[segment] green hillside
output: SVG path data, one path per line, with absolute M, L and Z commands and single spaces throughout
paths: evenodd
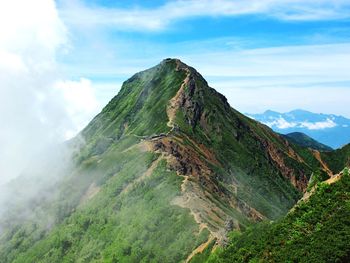
M 11 202 L 5 215 L 0 221 L 0 262 L 182 262 L 190 259 L 203 248 L 227 243 L 227 233 L 233 230 L 241 231 L 262 220 L 275 220 L 284 216 L 303 194 L 314 171 L 318 170 L 324 176 L 333 171 L 325 168 L 320 157 L 310 150 L 289 142 L 266 126 L 246 117 L 230 107 L 225 97 L 212 89 L 197 71 L 176 59 L 166 59 L 156 66 L 136 74 L 124 83 L 120 91 L 75 139 L 67 143 L 68 147 L 74 148 L 72 169 L 62 172 L 60 179 L 45 187 L 38 188 L 37 195 L 31 195 L 19 204 Z M 338 168 L 338 163 L 333 165 L 333 156 L 327 158 L 330 167 Z M 46 169 L 44 174 L 52 172 Z M 18 182 L 24 181 L 25 175 Z
M 294 133 L 289 133 L 285 135 L 283 135 L 285 138 L 293 143 L 297 144 L 301 146 L 310 148 L 315 150 L 322 151 L 330 151 L 334 150 L 330 147 L 319 142 L 315 140 L 303 133 L 299 132 L 292 132 Z
M 207 262 L 313 262 L 317 263 L 324 262 L 350 262 L 350 182 L 349 169 L 345 169 L 343 174 L 339 180 L 328 181 L 318 184 L 314 193 L 307 199 L 298 203 L 294 209 L 284 218 L 272 223 L 261 223 L 247 230 L 241 234 L 237 232 L 233 233 L 229 245 L 224 249 L 218 249 L 210 258 Z
M 321 155 L 322 159 L 326 162 L 331 170 L 339 172 L 345 165 L 350 166 L 350 144 L 347 144 L 341 148 L 331 152 L 325 152 L 321 153 Z

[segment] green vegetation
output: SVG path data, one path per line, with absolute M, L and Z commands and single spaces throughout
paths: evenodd
M 173 172 L 167 170 L 165 161 L 160 161 L 151 176 L 139 182 L 134 180 L 144 174 L 158 156 L 141 152 L 137 148 L 121 153 L 119 148 L 115 148 L 106 153 L 101 160 L 90 160 L 89 167 L 95 167 L 95 174 L 106 171 L 107 167 L 112 167 L 112 162 L 116 161 L 115 173 L 110 178 L 105 178 L 100 190 L 90 201 L 81 202 L 71 215 L 66 217 L 61 223 L 48 232 L 34 224 L 27 224 L 1 238 L 4 244 L 0 251 L 1 262 L 71 262 L 75 261 L 84 262 L 178 262 L 186 258 L 196 246 L 206 241 L 208 237 L 208 232 L 203 230 L 200 234 L 198 226 L 187 210 L 170 204 L 171 200 L 180 193 L 180 186 L 182 179 Z M 100 184 L 94 181 L 96 187 Z M 129 186 L 128 191 L 122 191 Z
M 325 152 L 321 153 L 322 158 L 328 165 L 330 169 L 336 173 L 340 172 L 343 168 L 345 165 L 350 166 L 350 144 L 349 144 L 347 145 L 346 145 L 341 148 L 331 152 Z
M 212 251 L 213 248 L 215 244 L 215 240 L 214 240 L 210 243 L 209 243 L 207 247 L 202 252 L 195 255 L 191 258 L 190 263 L 201 263 L 203 262 L 211 255 Z
M 276 222 L 272 223 L 265 222 L 248 229 L 241 234 L 237 234 L 232 238 L 229 246 L 224 249 L 219 250 L 209 257 L 208 262 L 313 262 L 317 263 L 322 262 L 349 262 L 350 258 L 350 178 L 348 169 L 346 169 L 341 179 L 333 184 L 319 183 L 315 193 L 311 196 L 309 200 L 300 202 L 286 217 Z
M 329 178 L 326 174 L 321 172 L 320 170 L 316 170 L 312 175 L 309 182 L 308 186 L 307 191 L 309 191 L 314 188 L 313 187 L 322 182 L 328 179 Z

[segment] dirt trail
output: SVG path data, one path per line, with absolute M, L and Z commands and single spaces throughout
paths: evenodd
M 305 192 L 304 196 L 297 202 L 299 203 L 301 201 L 307 201 L 312 195 L 316 191 L 317 185 L 314 185 L 309 191 Z M 332 175 L 332 177 L 323 182 L 330 185 L 336 182 L 341 178 L 343 174 L 342 173 L 338 173 L 340 174 Z M 289 211 L 294 211 L 295 207 L 294 207 Z
M 199 226 L 199 234 L 205 227 L 210 233 L 211 238 L 215 238 L 222 239 L 223 237 L 221 233 L 223 231 L 218 231 L 219 226 L 224 225 L 224 220 L 218 216 L 226 217 L 226 214 L 215 204 L 209 201 L 203 190 L 197 184 L 190 180 L 189 176 L 177 172 L 177 175 L 183 177 L 183 180 L 181 186 L 181 191 L 182 195 L 175 198 L 171 203 L 174 205 L 189 209 L 195 221 Z M 182 96 L 184 96 L 184 90 L 189 83 L 191 76 L 191 72 L 189 68 L 183 66 L 180 61 L 177 61 L 177 70 L 183 70 L 186 72 L 186 76 L 176 94 L 169 102 L 167 109 L 168 121 L 167 125 L 171 128 L 175 128 L 175 120 L 177 112 L 181 106 Z M 217 160 L 193 141 L 189 138 L 186 138 L 190 140 L 194 147 L 213 163 L 218 164 Z M 167 164 L 176 163 L 176 159 L 172 156 L 166 156 Z M 216 225 L 215 227 L 209 227 L 207 221 L 210 221 L 210 223 Z
M 181 185 L 181 190 L 182 196 L 177 197 L 173 199 L 172 204 L 175 205 L 185 208 L 189 208 L 190 212 L 193 217 L 195 221 L 199 226 L 199 234 L 203 229 L 207 229 L 211 232 L 207 224 L 202 220 L 200 212 L 193 209 L 194 203 L 196 203 L 196 199 L 198 198 L 195 193 L 196 192 L 190 192 L 186 190 L 186 189 L 190 183 L 191 182 L 187 179 L 190 178 L 187 176 L 181 175 L 177 174 L 184 177 L 184 179 Z M 198 202 L 198 207 L 199 209 L 200 205 Z
M 188 263 L 195 255 L 203 252 L 209 245 L 214 239 L 212 236 L 209 236 L 209 239 L 204 243 L 199 246 L 194 250 L 192 252 L 187 258 L 185 262 Z
M 210 233 L 210 236 L 219 240 L 223 240 L 225 238 L 225 234 L 222 230 L 222 226 L 224 225 L 224 220 L 227 216 L 215 203 L 211 202 L 200 187 L 194 182 L 190 180 L 188 176 L 182 175 L 178 173 L 178 176 L 182 176 L 184 179 L 181 185 L 181 191 L 182 195 L 174 198 L 171 203 L 172 205 L 176 205 L 190 210 L 190 213 L 199 227 L 198 232 L 199 234 L 203 229 L 207 229 Z M 210 225 L 207 224 L 210 222 Z
M 188 85 L 190 78 L 191 71 L 190 73 L 190 71 L 187 67 L 183 69 L 186 71 L 186 77 L 181 85 L 180 89 L 178 90 L 176 94 L 169 102 L 169 104 L 167 108 L 167 112 L 168 118 L 169 120 L 167 124 L 169 128 L 174 128 L 174 120 L 176 116 L 176 113 L 180 106 L 180 97 L 183 96 L 184 90 L 186 86 L 187 85 Z M 178 71 L 180 69 L 180 65 L 178 63 L 177 67 Z
M 327 180 L 326 179 L 325 183 L 330 184 L 332 184 L 336 182 L 341 178 L 342 174 L 337 174 L 335 175 Z
M 315 157 L 320 163 L 323 169 L 328 175 L 331 179 L 334 176 L 332 171 L 329 168 L 327 164 L 323 161 L 319 151 L 315 150 L 314 149 L 313 153 Z

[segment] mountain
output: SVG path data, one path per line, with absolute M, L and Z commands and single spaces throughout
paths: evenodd
M 306 147 L 320 151 L 332 151 L 332 148 L 319 142 L 315 140 L 303 133 L 299 132 L 292 132 L 294 133 L 289 133 L 285 135 L 283 135 L 286 139 L 292 142 L 301 146 Z
M 227 243 L 227 233 L 232 230 L 241 231 L 260 221 L 275 220 L 284 216 L 306 191 L 310 177 L 318 170 L 321 177 L 327 178 L 340 171 L 348 160 L 347 150 L 336 152 L 319 152 L 291 143 L 268 127 L 243 115 L 230 107 L 225 97 L 209 87 L 204 78 L 193 68 L 176 59 L 166 59 L 156 66 L 136 74 L 124 82 L 120 91 L 77 137 L 67 143 L 67 147 L 73 148 L 73 168 L 62 173 L 61 180 L 55 181 L 48 187 L 37 190 L 40 195 L 26 198 L 21 205 L 11 204 L 0 220 L 0 262 L 177 262 L 188 261 L 206 248 Z M 22 186 L 19 194 L 29 190 Z M 26 177 L 25 172 L 18 184 Z
M 304 199 L 298 203 L 288 215 L 282 219 L 272 223 L 265 223 L 259 224 L 241 234 L 237 233 L 232 236 L 230 244 L 224 250 L 220 250 L 213 254 L 207 262 L 311 262 L 343 262 L 345 263 L 350 261 L 350 209 L 349 205 L 350 201 L 350 179 L 349 170 L 345 169 L 343 173 L 318 185 L 305 195 Z
M 271 127 L 275 131 L 284 134 L 295 132 L 301 132 L 321 143 L 329 146 L 335 149 L 350 143 L 350 120 L 344 117 L 331 114 L 318 114 L 303 110 L 296 110 L 285 113 L 281 113 L 269 110 L 261 114 L 246 114 L 250 117 Z

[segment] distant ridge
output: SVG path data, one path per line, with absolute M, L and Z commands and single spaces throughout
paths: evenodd
M 268 110 L 260 114 L 245 114 L 248 116 L 271 127 L 275 131 L 282 134 L 286 134 L 294 132 L 299 132 L 303 133 L 317 141 L 334 149 L 336 149 L 350 143 L 350 120 L 342 116 L 331 114 L 315 113 L 308 111 L 299 109 L 284 113 Z
M 301 146 L 310 148 L 315 150 L 322 151 L 330 151 L 334 150 L 330 147 L 326 145 L 322 144 L 303 133 L 299 132 L 292 132 L 294 133 L 289 133 L 285 135 L 283 135 L 286 139 L 292 142 Z

